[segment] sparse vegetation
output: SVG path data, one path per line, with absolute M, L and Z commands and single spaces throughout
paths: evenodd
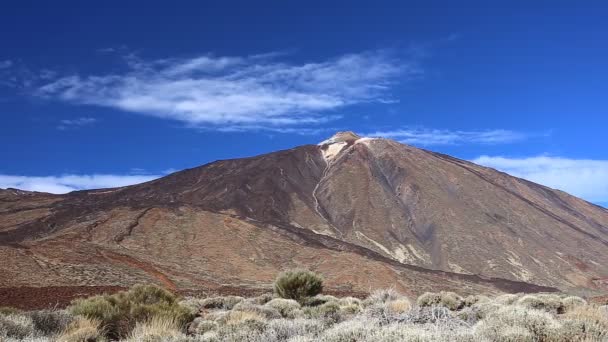
M 376 291 L 364 299 L 349 297 L 339 298 L 299 289 L 294 290 L 299 300 L 267 295 L 250 298 L 232 297 L 188 298 L 180 301 L 171 293 L 157 287 L 137 286 L 129 291 L 75 301 L 67 310 L 46 310 L 30 312 L 7 310 L 0 312 L 0 341 L 61 342 L 94 341 L 207 342 L 238 341 L 261 342 L 304 342 L 321 341 L 325 342 L 390 341 L 525 342 L 608 341 L 608 311 L 606 307 L 589 303 L 580 297 L 551 294 L 524 294 L 502 295 L 493 298 L 480 295 L 462 297 L 452 292 L 425 293 L 414 301 L 393 289 Z M 293 289 L 295 284 L 311 284 L 298 281 L 286 286 Z

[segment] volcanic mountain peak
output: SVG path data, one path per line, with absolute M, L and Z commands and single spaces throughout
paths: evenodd
M 355 133 L 351 131 L 345 131 L 341 132 L 338 132 L 328 139 L 327 139 L 323 141 L 318 144 L 319 146 L 328 145 L 336 143 L 348 143 L 348 142 L 352 143 L 361 138 L 360 136 Z
M 351 131 L 345 131 L 343 132 L 338 132 L 328 139 L 323 141 L 317 145 L 321 146 L 324 159 L 328 162 L 332 160 L 339 154 L 349 146 L 350 146 L 362 138 L 360 136 Z
M 340 132 L 316 146 L 308 145 L 249 158 L 225 160 L 174 173 L 153 181 L 123 188 L 80 191 L 62 195 L 0 191 L 0 286 L 115 285 L 123 286 L 152 281 L 185 289 L 228 285 L 244 287 L 263 286 L 284 268 L 309 268 L 327 275 L 327 286 L 362 291 L 394 284 L 396 288 L 413 293 L 435 290 L 486 292 L 547 290 L 552 288 L 603 291 L 608 288 L 608 212 L 572 196 L 465 161 L 380 138 L 362 138 L 352 132 Z

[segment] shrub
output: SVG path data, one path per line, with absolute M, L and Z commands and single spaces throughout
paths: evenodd
M 19 314 L 22 312 L 22 311 L 16 308 L 3 306 L 4 307 L 0 307 L 0 316 L 4 315 Z
M 400 294 L 396 291 L 393 288 L 387 289 L 376 290 L 366 298 L 363 302 L 363 306 L 369 306 L 378 304 L 382 304 L 388 301 L 397 300 L 403 298 L 404 296 Z
M 325 326 L 321 321 L 317 320 L 298 318 L 294 319 L 281 319 L 270 321 L 264 333 L 264 339 L 261 341 L 291 341 L 289 342 L 297 341 L 298 335 L 301 339 L 304 336 L 316 336 L 322 332 Z
M 561 313 L 564 311 L 564 307 L 560 297 L 556 295 L 541 295 L 525 295 L 517 300 L 515 304 L 534 309 L 540 310 L 552 313 Z
M 573 310 L 575 308 L 587 305 L 587 301 L 582 298 L 575 296 L 569 296 L 562 299 L 563 310 L 566 312 Z
M 486 296 L 482 295 L 469 295 L 463 299 L 463 306 L 468 307 L 478 303 L 482 303 L 489 302 L 490 298 Z
M 68 325 L 64 331 L 58 336 L 57 341 L 60 342 L 80 342 L 84 341 L 88 342 L 101 341 L 103 340 L 103 332 L 100 328 L 101 322 L 98 320 L 94 320 L 80 317 L 82 318 L 78 318 Z
M 282 317 L 287 318 L 295 318 L 301 314 L 300 305 L 297 301 L 290 299 L 276 298 L 265 304 L 266 307 L 270 307 L 275 309 L 279 311 Z
M 144 322 L 156 317 L 171 319 L 181 326 L 191 321 L 194 317 L 190 309 L 179 305 L 176 296 L 166 290 L 153 286 L 144 286 L 138 285 L 125 292 L 120 292 L 113 295 L 96 296 L 85 299 L 80 299 L 73 302 L 69 309 L 72 314 L 99 320 L 106 330 L 107 336 L 114 339 L 127 336 L 138 322 Z
M 28 313 L 33 323 L 34 327 L 37 331 L 43 335 L 53 335 L 58 333 L 66 329 L 69 324 L 74 320 L 73 316 L 66 311 L 60 310 L 41 310 L 39 311 L 35 311 Z
M 401 299 L 393 300 L 386 303 L 387 310 L 391 313 L 394 314 L 398 314 L 406 312 L 410 310 L 411 308 L 411 303 L 407 298 L 403 298 Z
M 493 341 L 553 341 L 553 336 L 555 336 L 559 325 L 552 315 L 546 312 L 519 306 L 504 306 L 495 312 L 490 314 L 475 326 L 475 331 L 478 336 L 482 338 L 487 338 Z M 517 334 L 518 339 L 514 339 L 513 334 Z
M 243 301 L 244 297 L 234 296 L 226 296 L 224 297 L 220 296 L 218 297 L 214 297 L 203 299 L 201 302 L 201 308 L 208 309 L 218 309 L 231 310 L 234 306 Z
M 338 300 L 338 304 L 341 306 L 355 305 L 360 306 L 362 305 L 362 301 L 360 299 L 352 297 L 343 297 L 345 298 L 341 298 Z
M 443 306 L 451 310 L 457 310 L 463 307 L 464 303 L 462 297 L 452 292 L 440 291 L 442 292 L 436 293 L 426 292 L 417 299 L 417 304 L 422 307 L 429 306 L 434 306 L 436 305 Z
M 216 321 L 210 320 L 205 320 L 199 317 L 199 318 L 195 319 L 192 323 L 188 330 L 189 330 L 189 333 L 197 335 L 201 335 L 210 331 L 216 331 L 219 326 L 219 325 Z
M 493 300 L 498 304 L 507 305 L 509 305 L 514 304 L 519 298 L 521 296 L 514 294 L 502 294 L 504 295 L 500 295 Z
M 262 305 L 266 304 L 267 303 L 274 298 L 273 294 L 271 293 L 266 293 L 255 297 L 246 299 L 247 302 L 251 304 Z
M 321 276 L 311 271 L 299 270 L 294 271 L 288 271 L 280 274 L 275 281 L 274 286 L 274 290 L 278 297 L 288 299 L 293 299 L 299 302 L 302 302 L 306 298 L 314 296 L 322 292 L 323 284 L 323 280 Z
M 157 316 L 147 320 L 149 321 L 138 322 L 127 340 L 130 342 L 151 342 L 164 341 L 180 337 L 186 337 L 181 332 L 181 323 L 176 321 L 170 317 L 161 317 Z
M 32 319 L 28 316 L 20 314 L 10 314 L 8 315 L 0 316 L 0 337 L 3 337 L 19 339 L 25 339 L 23 338 L 34 336 L 35 332 L 34 323 L 33 325 Z
M 303 311 L 305 315 L 309 318 L 317 319 L 321 319 L 329 323 L 334 323 L 338 322 L 342 320 L 341 309 L 339 305 L 336 301 L 332 301 L 315 307 L 305 307 Z
M 233 311 L 237 311 L 252 312 L 259 314 L 267 319 L 277 319 L 283 317 L 280 311 L 273 307 L 264 305 L 265 306 L 259 305 L 243 303 L 243 302 L 236 305 L 233 309 Z

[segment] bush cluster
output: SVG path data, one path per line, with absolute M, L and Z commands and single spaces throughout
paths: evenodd
M 306 279 L 311 273 L 305 271 L 282 275 L 276 280 L 285 291 L 277 291 L 274 297 L 268 294 L 252 298 L 233 297 L 189 298 L 180 301 L 173 294 L 157 287 L 137 286 L 128 291 L 75 301 L 67 311 L 48 310 L 29 312 L 6 310 L 0 311 L 0 341 L 61 342 L 104 342 L 117 340 L 131 342 L 147 341 L 152 342 L 277 342 L 281 341 L 298 342 L 390 342 L 402 341 L 509 342 L 537 342 L 608 341 L 608 310 L 604 307 L 588 303 L 580 297 L 551 294 L 524 294 L 502 295 L 492 298 L 480 295 L 462 297 L 452 292 L 425 293 L 414 301 L 393 289 L 376 291 L 363 300 L 351 297 L 341 298 L 321 294 L 315 290 L 320 284 Z M 298 299 L 281 297 L 280 293 L 286 295 L 291 292 Z
M 286 299 L 292 299 L 301 302 L 322 292 L 323 286 L 323 278 L 319 275 L 313 272 L 304 270 L 297 270 L 295 271 L 287 271 L 280 274 L 274 284 L 274 291 L 278 297 Z
M 194 312 L 187 308 L 178 304 L 178 297 L 166 290 L 152 285 L 136 285 L 129 290 L 110 295 L 102 295 L 74 301 L 68 309 L 73 315 L 80 316 L 99 321 L 104 328 L 107 336 L 112 339 L 125 338 L 137 324 L 152 319 L 161 319 L 171 320 L 176 324 L 182 326 L 190 322 L 194 317 Z

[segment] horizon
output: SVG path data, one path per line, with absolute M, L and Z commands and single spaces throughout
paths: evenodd
M 454 156 L 572 194 L 604 207 L 608 206 L 608 142 L 605 138 L 608 121 L 608 106 L 602 85 L 608 81 L 608 47 L 603 42 L 608 32 L 608 5 L 597 1 L 583 6 L 546 6 L 521 2 L 498 5 L 475 0 L 452 5 L 438 2 L 386 2 L 374 8 L 359 2 L 321 7 L 286 4 L 272 6 L 247 3 L 191 2 L 173 6 L 110 2 L 98 7 L 66 1 L 56 4 L 12 3 L 0 15 L 0 36 L 5 44 L 0 54 L 0 105 L 4 129 L 0 139 L 0 153 L 4 156 L 0 169 L 0 187 L 56 193 L 135 184 L 216 160 L 252 156 L 306 144 L 317 144 L 338 131 L 351 130 L 363 136 L 381 137 Z

